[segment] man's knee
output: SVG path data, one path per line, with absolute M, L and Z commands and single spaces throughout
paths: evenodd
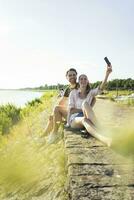
M 60 114 L 64 116 L 66 113 L 65 107 L 61 106 L 55 106 L 54 110 L 54 114 Z

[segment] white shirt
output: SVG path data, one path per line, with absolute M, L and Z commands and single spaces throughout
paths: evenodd
M 82 107 L 82 103 L 85 101 L 87 101 L 90 106 L 93 98 L 93 97 L 101 93 L 101 91 L 99 87 L 98 87 L 94 89 L 92 89 L 90 90 L 86 98 L 82 99 L 79 97 L 79 89 L 75 89 L 70 92 L 69 99 L 69 108 L 74 108 L 81 109 Z

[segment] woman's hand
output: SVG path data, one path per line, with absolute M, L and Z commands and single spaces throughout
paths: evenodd
M 109 75 L 112 71 L 112 65 L 108 66 L 107 64 L 107 68 L 105 77 L 103 81 L 100 86 L 100 89 L 103 90 L 106 83 Z

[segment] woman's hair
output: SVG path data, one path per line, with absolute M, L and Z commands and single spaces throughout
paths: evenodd
M 86 94 L 88 94 L 91 89 L 89 81 L 86 88 Z M 81 74 L 78 79 L 78 82 L 80 80 L 81 76 L 86 76 L 88 81 L 88 77 L 84 74 Z M 80 87 L 80 86 L 79 85 L 79 87 Z
M 77 72 L 76 69 L 72 68 L 70 68 L 66 73 L 66 77 L 70 71 L 74 71 L 76 74 L 77 76 Z

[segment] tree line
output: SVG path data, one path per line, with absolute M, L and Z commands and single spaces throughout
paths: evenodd
M 116 89 L 125 90 L 134 90 L 134 79 L 129 78 L 127 79 L 116 79 L 108 81 L 106 85 L 106 89 L 109 90 L 118 90 Z M 67 85 L 57 83 L 59 84 L 55 85 L 49 85 L 45 84 L 44 86 L 36 87 L 37 88 L 33 88 L 31 89 L 47 90 L 51 90 L 64 89 Z M 98 81 L 94 83 L 91 83 L 91 87 L 94 88 L 98 86 L 101 82 L 102 81 Z

